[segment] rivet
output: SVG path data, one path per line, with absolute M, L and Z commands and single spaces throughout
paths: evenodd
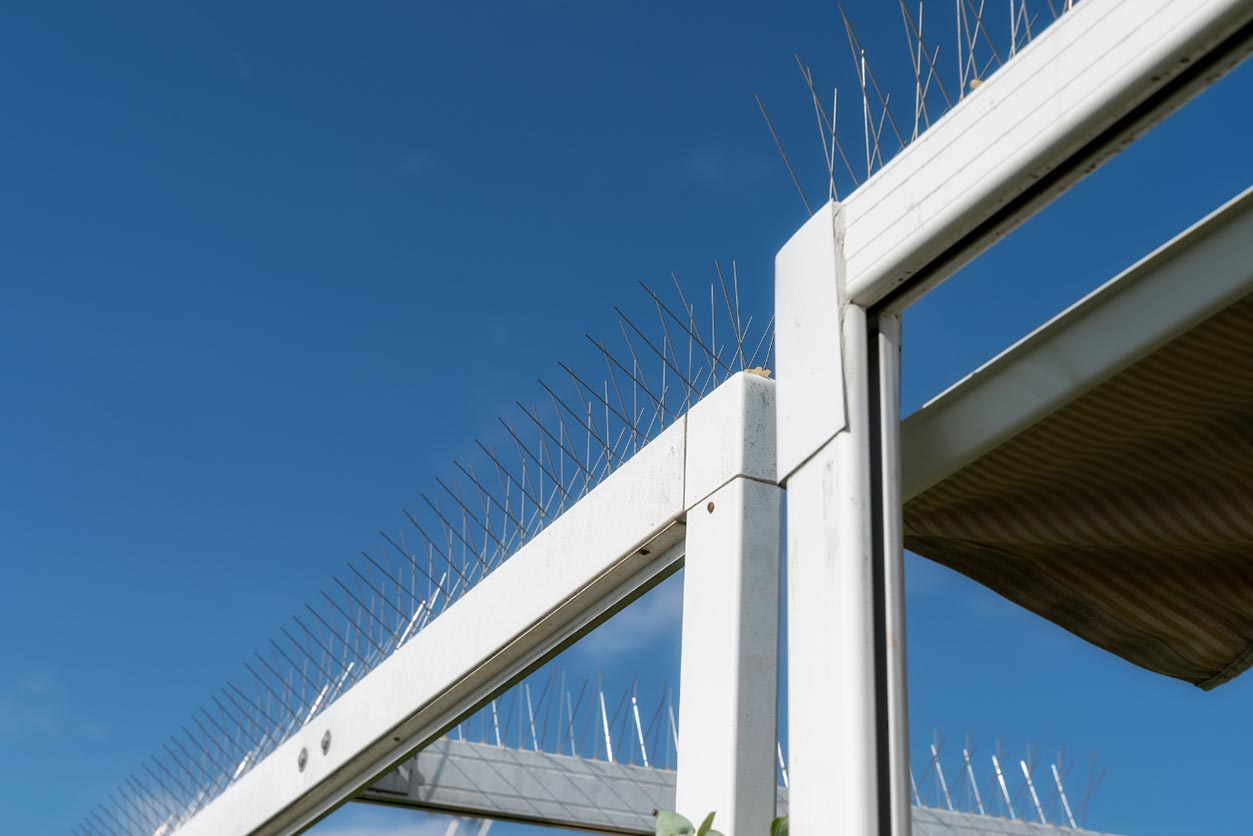
M 715 506 L 714 502 L 710 501 L 706 506 L 708 513 L 713 513 Z
M 297 763 L 299 771 L 303 771 L 306 766 L 308 758 L 308 753 L 306 748 L 302 748 L 299 753 Z
M 331 743 L 331 733 L 328 729 L 324 734 L 321 740 L 321 750 L 324 755 L 328 753 Z

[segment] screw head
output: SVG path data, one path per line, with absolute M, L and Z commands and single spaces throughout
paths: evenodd
M 308 753 L 306 748 L 302 748 L 299 753 L 297 760 L 298 770 L 303 772 L 307 764 L 308 758 Z
M 710 501 L 706 507 L 708 513 L 713 513 L 715 506 L 714 502 Z
M 321 750 L 324 755 L 328 753 L 331 743 L 331 733 L 328 729 L 324 734 L 321 740 Z

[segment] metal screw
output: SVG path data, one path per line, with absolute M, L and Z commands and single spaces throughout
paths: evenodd
M 715 506 L 714 502 L 710 501 L 707 505 L 707 512 L 713 513 Z
M 302 748 L 299 753 L 297 761 L 298 769 L 303 772 L 306 766 L 308 758 L 308 753 L 306 748 Z
M 328 753 L 331 743 L 331 733 L 328 729 L 324 734 L 321 740 L 321 750 L 324 755 Z

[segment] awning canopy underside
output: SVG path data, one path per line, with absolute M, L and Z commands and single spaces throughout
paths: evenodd
M 909 499 L 904 506 L 905 547 L 964 574 L 1085 639 L 1140 666 L 1209 689 L 1233 678 L 1253 663 L 1253 296 L 1245 296 Z

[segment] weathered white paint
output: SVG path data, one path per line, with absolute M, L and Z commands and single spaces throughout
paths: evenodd
M 759 377 L 740 373 L 691 410 L 688 423 L 687 516 L 682 632 L 677 810 L 698 819 L 715 810 L 717 829 L 729 834 L 767 834 L 775 811 L 780 548 L 782 491 L 775 483 L 775 383 Z
M 687 454 L 685 476 L 685 508 L 691 508 L 735 477 L 742 476 L 771 483 L 776 483 L 776 393 L 778 386 L 774 381 L 752 374 L 742 372 L 732 376 L 690 409 L 687 418 Z
M 801 836 L 865 836 L 879 833 L 873 616 L 874 606 L 868 397 L 866 316 L 863 310 L 850 304 L 843 311 L 843 352 L 848 424 L 789 476 L 787 485 L 788 723 L 791 831 Z M 785 436 L 790 429 L 781 416 L 779 432 Z
M 840 335 L 840 316 L 844 267 L 839 256 L 843 214 L 838 203 L 829 203 L 808 220 L 776 256 L 776 313 L 775 330 L 777 365 L 787 373 L 779 375 L 777 398 L 780 433 L 778 439 L 778 474 L 781 484 L 804 461 L 846 426 L 845 392 Z
M 776 770 L 780 531 L 782 491 L 778 486 L 738 476 L 717 490 L 689 513 L 684 578 L 677 809 L 690 818 L 703 818 L 708 812 L 717 811 L 717 830 L 730 834 L 767 834 L 775 810 Z
M 1203 87 L 1248 54 L 1249 41 L 1215 47 L 1253 20 L 1253 4 L 1245 0 L 1090 0 L 1075 6 L 846 199 L 848 299 L 871 308 L 915 274 L 926 271 L 926 281 L 892 304 L 898 310 L 961 266 Z M 1173 79 L 1199 65 L 1207 70 L 1179 89 L 1168 88 Z M 1056 170 L 1059 174 L 1033 193 L 1037 183 Z M 1023 205 L 1010 204 L 1026 193 L 1032 198 Z

